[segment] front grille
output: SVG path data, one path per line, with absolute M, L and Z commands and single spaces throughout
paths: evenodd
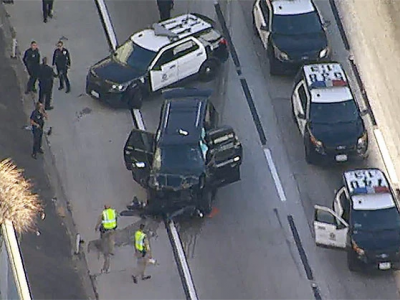
M 386 262 L 390 262 L 399 261 L 400 255 L 400 253 L 398 252 L 390 251 L 382 252 L 374 251 L 370 251 L 366 253 L 366 256 L 368 261 L 373 263 Z

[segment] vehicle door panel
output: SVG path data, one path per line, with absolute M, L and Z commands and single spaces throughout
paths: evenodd
M 268 0 L 258 0 L 255 2 L 253 14 L 254 13 L 255 24 L 264 47 L 266 50 L 268 47 L 268 40 L 270 33 L 270 10 L 267 3 Z M 262 26 L 265 29 L 261 29 Z
M 211 130 L 207 133 L 206 141 L 209 148 L 206 159 L 207 168 L 212 187 L 215 188 L 221 187 L 240 180 L 240 167 L 243 155 L 242 151 L 242 146 L 236 137 L 236 135 L 232 128 L 227 126 Z
M 215 108 L 213 104 L 209 101 L 207 104 L 207 106 L 205 118 L 205 123 L 204 121 L 206 131 L 208 131 L 218 126 L 218 120 L 219 118 L 218 113 Z
M 321 245 L 335 247 L 344 249 L 346 246 L 347 236 L 349 228 L 347 223 L 339 216 L 332 210 L 326 207 L 316 206 L 315 207 L 315 213 L 313 225 L 314 225 L 315 241 L 317 245 Z
M 198 73 L 201 66 L 203 62 L 207 59 L 207 55 L 204 46 L 194 40 L 190 39 L 174 47 L 173 52 L 174 56 L 177 60 L 178 64 L 178 80 L 182 80 L 190 76 Z
M 304 136 L 307 119 L 306 121 L 307 115 L 307 97 L 304 84 L 304 81 L 301 81 L 295 88 L 292 96 L 293 108 L 294 113 L 297 124 L 302 135 L 303 136 Z M 300 115 L 303 115 L 304 118 L 300 118 L 299 114 Z
M 134 129 L 133 128 L 124 149 L 124 156 L 126 165 L 130 164 L 130 170 L 132 171 L 133 179 L 141 185 L 146 187 L 147 183 L 147 180 L 149 176 L 153 159 L 154 153 L 154 135 L 155 134 L 140 130 Z
M 178 63 L 175 59 L 173 55 L 173 51 L 171 48 L 163 51 L 157 59 L 156 57 L 156 61 L 150 72 L 150 76 L 152 91 L 156 91 L 160 89 L 168 86 L 178 81 Z

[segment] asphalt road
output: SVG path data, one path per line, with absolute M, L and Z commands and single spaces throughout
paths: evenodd
M 252 35 L 251 22 L 251 1 L 230 1 L 225 13 L 229 29 L 241 63 L 244 76 L 248 81 L 261 122 L 267 136 L 267 147 L 271 150 L 287 199 L 284 203 L 280 200 L 272 177 L 233 64 L 230 60 L 220 80 L 224 87 L 220 88 L 215 100 L 224 123 L 233 125 L 243 143 L 245 156 L 242 171 L 242 181 L 223 189 L 218 193 L 216 206 L 221 213 L 198 224 L 181 224 L 180 230 L 199 297 L 206 299 L 309 299 L 313 297 L 311 283 L 316 282 L 323 299 L 392 299 L 398 297 L 394 278 L 390 273 L 362 275 L 348 272 L 345 252 L 318 248 L 314 244 L 310 231 L 314 204 L 331 205 L 335 189 L 340 188 L 340 175 L 343 170 L 354 167 L 372 166 L 384 168 L 377 147 L 371 137 L 370 156 L 365 162 L 328 167 L 308 166 L 304 159 L 304 152 L 300 136 L 291 118 L 289 100 L 292 84 L 291 78 L 271 78 L 268 72 L 268 61 L 260 42 Z M 127 13 L 130 2 L 109 2 L 109 9 L 119 39 L 124 39 L 134 30 L 143 27 L 139 18 Z M 325 19 L 332 23 L 328 30 L 334 59 L 343 63 L 351 78 L 356 83 L 347 62 L 349 53 L 345 50 L 327 1 L 319 1 L 318 5 Z M 288 214 L 293 217 L 313 273 L 313 280 L 308 280 L 287 220 Z M 146 128 L 154 130 L 157 126 L 160 101 L 154 100 L 145 104 L 142 111 Z M 198 12 L 207 10 L 215 20 L 211 2 L 204 2 Z M 135 14 L 145 15 L 144 2 L 135 2 Z M 354 89 L 362 107 L 361 97 L 354 83 Z

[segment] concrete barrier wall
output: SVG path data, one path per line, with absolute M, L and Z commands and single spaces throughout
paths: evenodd
M 0 248 L 0 299 L 14 300 L 31 300 L 31 296 L 21 256 L 19 245 L 17 239 L 17 237 L 11 222 L 4 222 L 6 223 L 1 225 Z

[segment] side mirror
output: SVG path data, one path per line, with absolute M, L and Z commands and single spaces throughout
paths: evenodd
M 323 21 L 322 25 L 324 29 L 327 29 L 331 24 L 331 22 L 329 21 Z
M 299 119 L 305 120 L 305 115 L 301 113 L 298 113 L 297 116 Z
M 368 115 L 369 114 L 369 110 L 367 109 L 363 110 L 360 112 L 360 114 L 362 117 Z
M 263 25 L 261 25 L 260 28 L 260 30 L 265 31 L 269 31 L 267 26 Z

